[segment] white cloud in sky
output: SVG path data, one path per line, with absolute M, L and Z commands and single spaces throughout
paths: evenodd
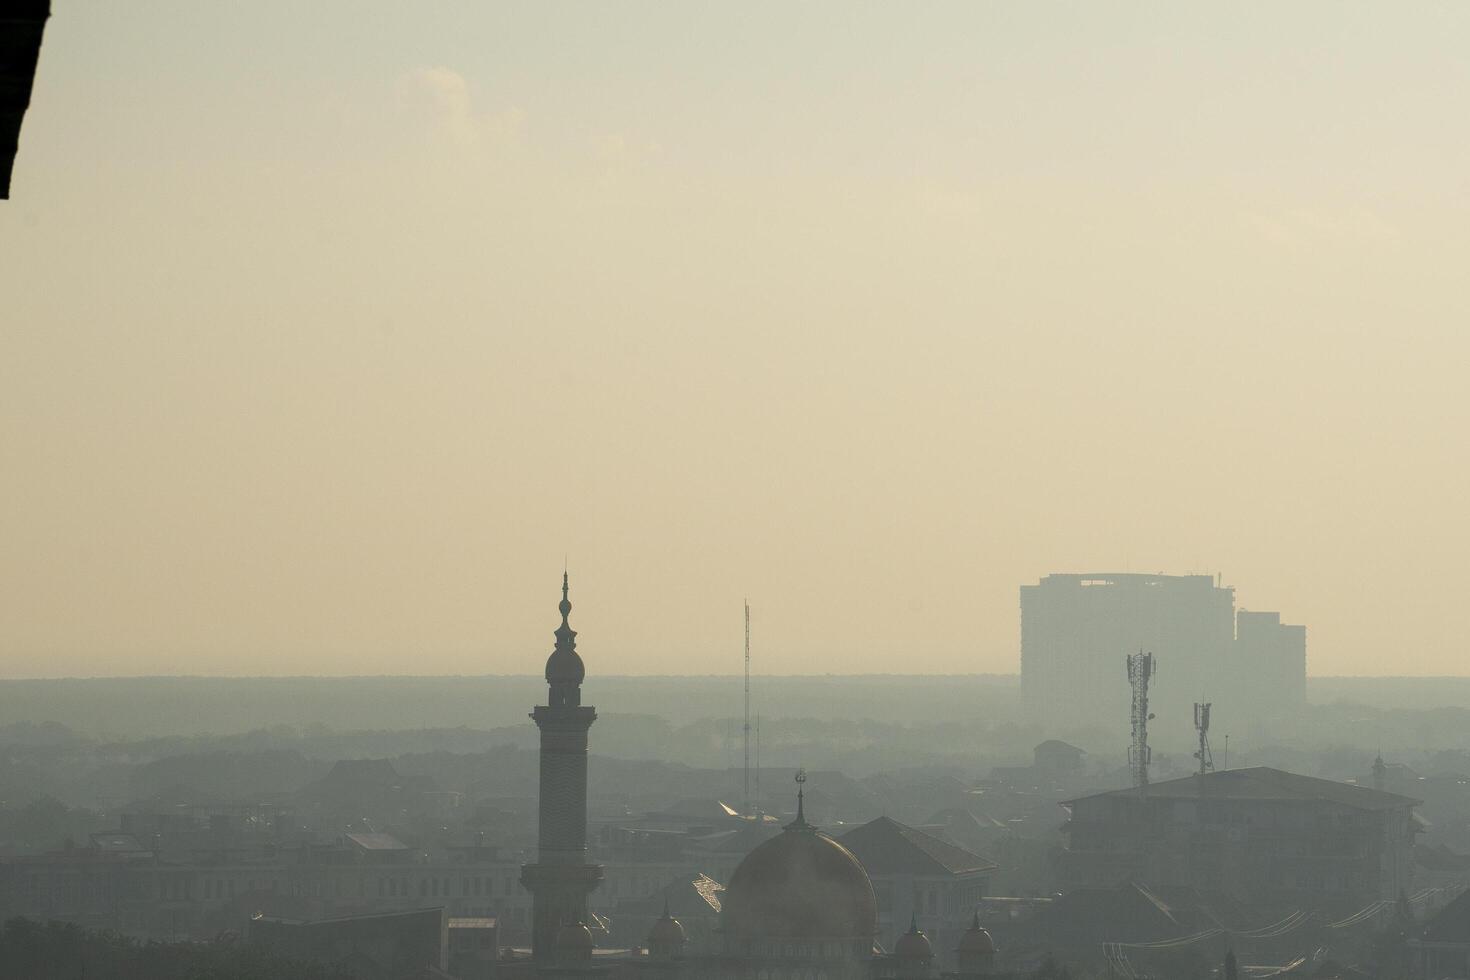
M 396 91 L 399 105 L 420 114 L 432 124 L 434 132 L 460 147 L 473 150 L 498 149 L 520 144 L 526 139 L 526 113 L 518 107 L 510 106 L 498 111 L 483 111 L 477 106 L 469 83 L 463 74 L 444 66 L 418 68 L 405 73 L 398 80 Z

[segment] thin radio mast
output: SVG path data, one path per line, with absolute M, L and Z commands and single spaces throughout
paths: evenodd
M 744 649 L 744 718 L 743 731 L 744 753 L 744 808 L 747 814 L 751 812 L 751 725 L 750 702 L 750 667 L 751 663 L 750 642 L 750 606 L 747 598 L 744 607 L 745 644 Z

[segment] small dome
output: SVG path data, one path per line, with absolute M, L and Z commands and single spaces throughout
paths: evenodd
M 993 940 L 989 933 L 980 925 L 977 912 L 974 917 L 971 927 L 963 934 L 955 951 L 962 954 L 994 954 L 996 950 Z
M 917 928 L 916 920 L 911 923 L 911 929 L 900 937 L 895 946 L 895 954 L 899 959 L 924 960 L 932 959 L 933 955 L 932 945 L 926 935 Z
M 585 678 L 585 666 L 579 654 L 574 650 L 558 646 L 548 659 L 545 670 L 545 679 L 550 684 L 568 684 L 580 686 Z
M 876 901 L 869 877 L 857 858 L 844 846 L 799 819 L 781 834 L 759 845 L 737 866 L 722 897 L 722 928 L 727 935 L 761 938 L 837 939 L 870 938 L 878 934 Z
M 558 950 L 577 951 L 591 951 L 595 945 L 591 932 L 585 924 L 579 922 L 563 924 L 558 931 L 556 938 L 555 945 Z
M 680 922 L 670 915 L 666 907 L 663 915 L 654 924 L 648 937 L 648 944 L 650 948 L 662 946 L 680 946 L 686 941 L 686 935 L 684 929 Z

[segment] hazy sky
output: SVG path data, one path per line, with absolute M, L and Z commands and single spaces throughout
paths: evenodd
M 756 668 L 765 673 L 1012 671 L 1018 662 L 1017 587 L 1051 571 L 1223 572 L 1241 604 L 1307 623 L 1311 673 L 1463 673 L 1470 572 L 1470 337 L 1470 5 L 1461 3 L 999 4 L 55 2 L 0 235 L 0 674 L 538 672 L 550 648 L 564 554 L 590 673 L 739 671 L 742 597 L 754 604 Z

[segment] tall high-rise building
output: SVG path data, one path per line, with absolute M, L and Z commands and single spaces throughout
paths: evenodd
M 1305 703 L 1306 645 L 1306 626 L 1283 624 L 1278 612 L 1256 612 L 1242 609 L 1237 614 L 1235 688 L 1237 692 L 1257 698 L 1262 707 L 1273 709 L 1288 708 Z
M 531 715 L 540 730 L 539 832 L 537 862 L 522 867 L 521 882 L 532 895 L 532 956 L 539 960 L 552 960 L 559 928 L 588 923 L 588 896 L 602 880 L 603 868 L 587 861 L 587 788 L 588 730 L 596 718 L 595 707 L 582 705 L 580 688 L 586 669 L 575 647 L 576 632 L 569 625 L 570 604 L 568 579 L 564 572 L 560 610 L 562 621 L 555 633 L 556 645 L 546 664 L 545 677 L 549 687 L 548 704 L 535 707 Z
M 1150 687 L 1150 710 L 1158 716 L 1151 729 L 1167 737 L 1192 732 L 1192 703 L 1213 700 L 1220 718 L 1243 718 L 1305 702 L 1305 629 L 1280 625 L 1279 614 L 1241 613 L 1242 636 L 1237 640 L 1234 590 L 1208 575 L 1098 574 L 1053 574 L 1020 589 L 1022 690 L 1031 712 L 1052 730 L 1098 727 L 1127 737 L 1130 691 L 1125 668 L 1126 655 L 1143 651 L 1155 654 L 1157 670 Z

